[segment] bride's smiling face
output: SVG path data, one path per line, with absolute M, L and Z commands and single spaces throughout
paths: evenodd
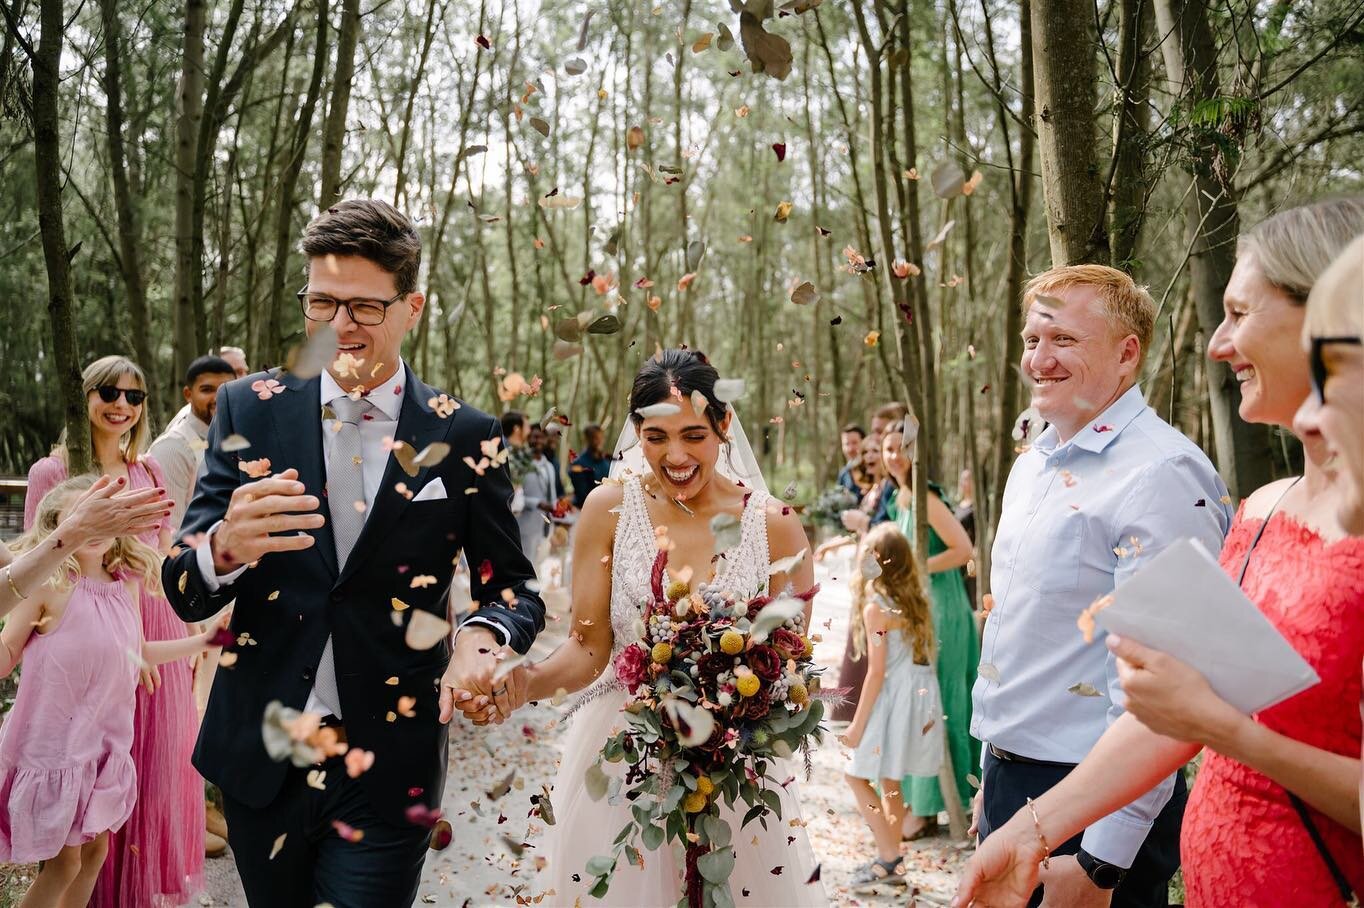
M 667 495 L 675 499 L 684 500 L 694 498 L 709 482 L 715 471 L 723 439 L 712 426 L 704 412 L 698 413 L 693 407 L 688 395 L 679 400 L 671 397 L 667 402 L 677 405 L 681 410 L 672 414 L 647 418 L 637 427 L 644 457 Z M 730 417 L 727 413 L 720 426 L 722 432 L 727 431 Z

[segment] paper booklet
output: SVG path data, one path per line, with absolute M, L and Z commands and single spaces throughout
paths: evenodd
M 1114 591 L 1111 603 L 1093 615 L 1105 629 L 1171 655 L 1200 670 L 1218 695 L 1247 714 L 1270 707 L 1320 682 L 1318 676 L 1198 541 L 1186 538 L 1168 546 Z

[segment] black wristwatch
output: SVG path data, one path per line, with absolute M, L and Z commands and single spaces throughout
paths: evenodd
M 1121 883 L 1128 870 L 1100 860 L 1082 849 L 1076 855 L 1077 861 L 1082 869 L 1097 888 L 1104 890 L 1113 890 Z

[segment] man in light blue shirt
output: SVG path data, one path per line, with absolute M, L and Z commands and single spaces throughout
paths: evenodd
M 1148 294 L 1123 273 L 1100 265 L 1055 268 L 1033 279 L 1025 293 L 1023 375 L 1033 388 L 1033 405 L 1050 425 L 1017 460 L 1009 475 L 993 549 L 991 584 L 995 603 L 984 627 L 979 675 L 973 691 L 972 734 L 984 742 L 983 785 L 977 813 L 982 838 L 1055 783 L 1080 761 L 1122 710 L 1115 661 L 1099 639 L 1087 643 L 1076 622 L 1085 608 L 1110 592 L 1168 543 L 1191 536 L 1217 552 L 1231 519 L 1227 490 L 1204 453 L 1147 406 L 1136 382 L 1152 334 L 1155 308 Z M 1182 779 L 1172 778 L 1066 843 L 1050 843 L 1054 857 L 1040 878 L 1050 905 L 1166 906 L 1166 886 L 1178 864 L 1178 833 L 1185 795 Z

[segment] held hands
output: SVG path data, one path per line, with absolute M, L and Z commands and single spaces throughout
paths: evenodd
M 321 506 L 317 497 L 306 494 L 304 483 L 298 481 L 298 470 L 290 468 L 275 476 L 244 484 L 234 490 L 222 522 L 212 534 L 211 543 L 215 570 L 223 575 L 258 560 L 267 553 L 304 550 L 314 544 L 314 538 L 305 531 L 320 528 L 325 522 L 323 515 L 315 512 Z
M 98 541 L 133 535 L 139 535 L 155 529 L 170 515 L 174 502 L 166 497 L 164 489 L 156 488 L 137 490 L 126 490 L 126 478 L 114 479 L 104 474 L 79 497 L 58 528 L 58 535 L 77 547 Z
M 1109 635 L 1105 644 L 1118 657 L 1117 672 L 1125 698 L 1125 708 L 1153 732 L 1175 739 L 1213 745 L 1246 717 L 1214 692 L 1202 674 L 1177 658 L 1116 635 Z
M 474 725 L 500 724 L 527 701 L 529 686 L 529 669 L 524 664 L 498 676 L 499 652 L 503 649 L 489 628 L 475 625 L 463 628 L 458 634 L 450 665 L 441 681 L 440 694 L 440 722 L 448 723 L 457 709 Z
M 841 744 L 850 748 L 855 748 L 860 745 L 863 736 L 865 732 L 865 728 L 853 722 L 848 728 L 843 735 L 840 735 L 838 739 Z

